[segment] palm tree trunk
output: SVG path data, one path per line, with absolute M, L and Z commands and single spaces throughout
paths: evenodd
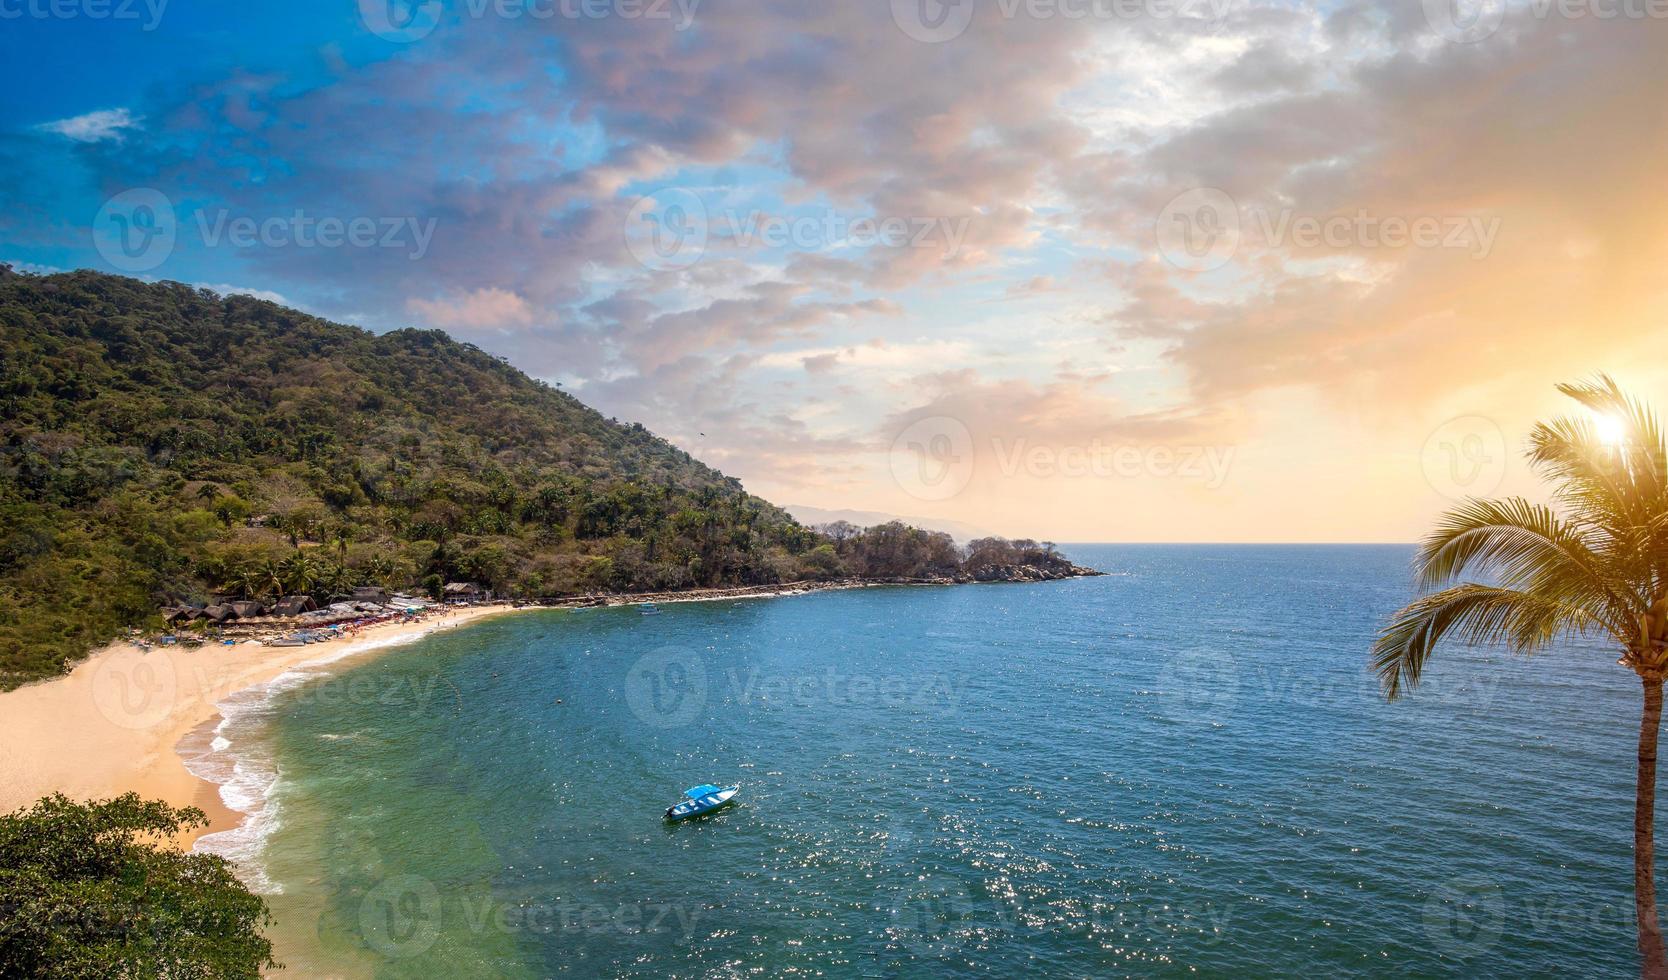
M 1663 681 L 1661 677 L 1645 676 L 1643 680 L 1644 702 L 1638 744 L 1634 855 L 1635 896 L 1638 943 L 1641 956 L 1641 975 L 1644 980 L 1668 980 L 1668 967 L 1656 904 L 1654 880 L 1654 810 L 1658 735 L 1663 703 Z

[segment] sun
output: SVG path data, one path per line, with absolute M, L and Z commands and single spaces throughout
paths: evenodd
M 1625 427 L 1621 419 L 1610 415 L 1598 415 L 1595 419 L 1595 426 L 1598 437 L 1608 446 L 1617 446 L 1622 442 L 1625 434 Z

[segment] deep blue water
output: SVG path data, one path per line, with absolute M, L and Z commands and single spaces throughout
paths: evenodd
M 1633 972 L 1630 839 L 1638 686 L 1602 647 L 1569 646 L 1527 662 L 1497 651 L 1445 648 L 1415 695 L 1387 705 L 1366 666 L 1373 632 L 1409 594 L 1407 546 L 1071 546 L 1067 554 L 1113 575 L 1049 584 L 870 589 L 777 599 L 668 605 L 654 618 L 630 609 L 526 612 L 446 633 L 278 695 L 263 737 L 282 775 L 264 864 L 285 893 L 273 898 L 282 952 L 303 975 L 328 969 L 388 976 L 764 976 L 1625 975 Z M 686 785 L 742 782 L 742 805 L 700 822 L 667 827 L 660 815 Z

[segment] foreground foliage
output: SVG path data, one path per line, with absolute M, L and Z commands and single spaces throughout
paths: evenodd
M 1668 449 L 1658 419 L 1648 407 L 1627 397 L 1610 378 L 1559 387 L 1592 414 L 1537 424 L 1531 436 L 1529 460 L 1553 485 L 1553 507 L 1520 499 L 1470 500 L 1448 514 L 1419 550 L 1416 565 L 1421 586 L 1434 590 L 1398 612 L 1375 645 L 1375 664 L 1390 698 L 1417 684 L 1436 645 L 1448 635 L 1470 642 L 1499 642 L 1522 654 L 1530 654 L 1565 636 L 1588 635 L 1607 639 L 1642 683 L 1643 708 L 1638 738 L 1634 838 L 1636 915 L 1643 976 L 1668 979 L 1654 886 L 1654 809 L 1658 736 L 1668 664 Z M 1482 581 L 1453 583 L 1469 573 Z
M 273 966 L 271 945 L 258 931 L 268 920 L 266 906 L 235 878 L 227 861 L 213 855 L 185 854 L 161 842 L 182 831 L 206 826 L 204 814 L 195 808 L 177 809 L 130 794 L 111 800 L 80 805 L 57 794 L 24 811 L 0 817 L 0 976 L 54 978 L 120 977 L 206 978 L 259 976 L 263 968 Z

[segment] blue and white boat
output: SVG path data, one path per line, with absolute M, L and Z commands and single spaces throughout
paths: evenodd
M 653 603 L 642 603 L 639 607 L 641 615 L 646 616 L 659 615 L 660 609 Z
M 678 821 L 711 813 L 732 803 L 739 789 L 739 785 L 722 788 L 708 783 L 685 790 L 685 798 L 665 811 L 665 818 L 670 821 Z

